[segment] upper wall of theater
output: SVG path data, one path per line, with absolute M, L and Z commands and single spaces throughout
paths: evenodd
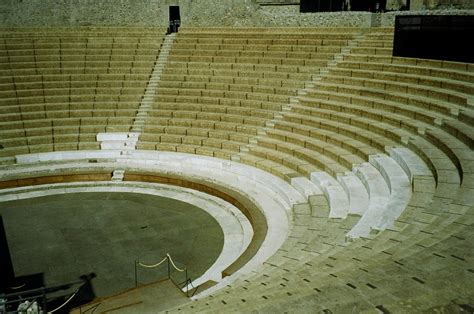
M 396 13 L 375 14 L 363 12 L 299 13 L 299 0 L 283 0 L 285 5 L 259 5 L 264 0 L 112 0 L 0 0 L 0 27 L 37 26 L 168 26 L 168 6 L 173 5 L 180 5 L 182 26 L 332 26 L 351 27 L 392 26 Z M 411 0 L 413 5 L 421 9 L 415 13 L 432 14 L 438 11 L 441 14 L 474 14 L 474 0 Z M 387 0 L 387 3 L 394 2 L 403 4 L 405 0 Z M 446 2 L 456 5 L 447 10 Z M 426 11 L 427 8 L 438 8 L 437 11 Z

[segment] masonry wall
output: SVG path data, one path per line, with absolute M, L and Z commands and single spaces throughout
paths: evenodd
M 182 26 L 330 26 L 361 26 L 366 27 L 370 25 L 370 14 L 366 12 L 351 13 L 347 12 L 337 12 L 329 14 L 317 13 L 300 15 L 298 5 L 271 7 L 262 7 L 254 0 L 0 0 L 0 26 L 6 27 L 29 26 L 92 26 L 168 26 L 168 6 L 173 5 L 179 5 L 182 19 Z
M 256 0 L 0 0 L 0 27 L 47 26 L 168 26 L 168 6 L 173 5 L 180 5 L 183 26 L 290 26 L 368 27 L 381 25 L 386 26 L 392 26 L 396 14 L 474 14 L 474 10 L 457 10 L 443 8 L 435 11 L 425 11 L 425 2 L 430 1 L 444 2 L 448 0 L 412 0 L 420 6 L 420 11 L 412 12 L 394 12 L 380 15 L 376 15 L 366 12 L 299 13 L 299 4 L 285 5 L 268 5 L 260 6 Z M 461 2 L 465 3 L 467 0 L 449 0 L 456 3 Z M 468 0 L 469 4 L 474 7 L 474 0 Z

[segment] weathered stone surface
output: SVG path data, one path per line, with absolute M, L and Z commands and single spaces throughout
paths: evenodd
M 341 12 L 299 13 L 299 3 L 287 5 L 259 5 L 257 0 L 200 0 L 196 1 L 186 0 L 120 0 L 103 0 L 99 1 L 83 0 L 48 0 L 40 1 L 28 0 L 18 1 L 11 0 L 0 4 L 0 27 L 39 26 L 168 26 L 168 6 L 179 4 L 183 26 L 301 26 L 350 27 L 393 26 L 395 16 L 401 14 L 474 14 L 472 9 L 473 3 L 466 3 L 461 0 L 452 1 L 453 5 L 445 5 L 446 1 L 436 0 L 434 5 L 425 1 L 414 1 L 414 9 L 421 11 L 396 11 L 374 15 L 368 12 Z M 388 10 L 399 10 L 403 0 L 388 1 Z

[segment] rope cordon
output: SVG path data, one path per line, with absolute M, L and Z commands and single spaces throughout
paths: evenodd
M 143 267 L 148 268 L 154 268 L 160 266 L 163 262 L 167 260 L 168 257 L 165 257 L 165 258 L 156 264 L 152 265 L 147 265 L 140 262 L 137 262 L 137 264 Z
M 159 262 L 157 264 L 151 265 L 144 264 L 138 261 L 137 260 L 137 264 L 143 267 L 148 268 L 154 268 L 159 266 L 163 263 L 168 259 L 173 267 L 178 271 L 180 272 L 184 272 L 186 270 L 185 268 L 183 269 L 178 268 L 169 254 L 170 253 L 167 253 L 165 258 L 164 258 Z
M 52 313 L 53 313 L 59 310 L 65 306 L 67 304 L 74 298 L 77 293 L 79 289 L 75 291 L 64 303 L 55 309 L 47 312 L 49 313 L 47 314 Z
M 169 259 L 172 265 L 176 270 L 180 272 L 184 272 L 185 270 L 186 269 L 181 269 L 177 267 L 169 254 L 167 254 L 167 256 Z

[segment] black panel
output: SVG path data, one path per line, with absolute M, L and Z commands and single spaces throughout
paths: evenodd
M 174 32 L 178 32 L 179 27 L 181 23 L 180 13 L 180 9 L 179 6 L 170 6 L 169 9 L 169 28 L 168 32 L 170 33 Z
M 343 0 L 301 0 L 300 3 L 300 12 L 306 13 L 311 12 L 319 12 L 338 11 L 342 11 L 343 7 Z
M 13 285 L 15 277 L 9 249 L 2 216 L 0 214 L 0 279 L 0 292 L 6 293 L 11 285 Z
M 471 42 L 474 37 L 474 16 L 442 16 L 438 15 L 424 16 L 411 16 L 397 16 L 395 23 L 395 32 L 393 54 L 395 56 L 432 59 L 466 62 L 474 63 L 474 49 Z
M 351 0 L 351 11 L 360 11 L 377 12 L 381 12 L 385 11 L 386 5 L 387 0 Z

